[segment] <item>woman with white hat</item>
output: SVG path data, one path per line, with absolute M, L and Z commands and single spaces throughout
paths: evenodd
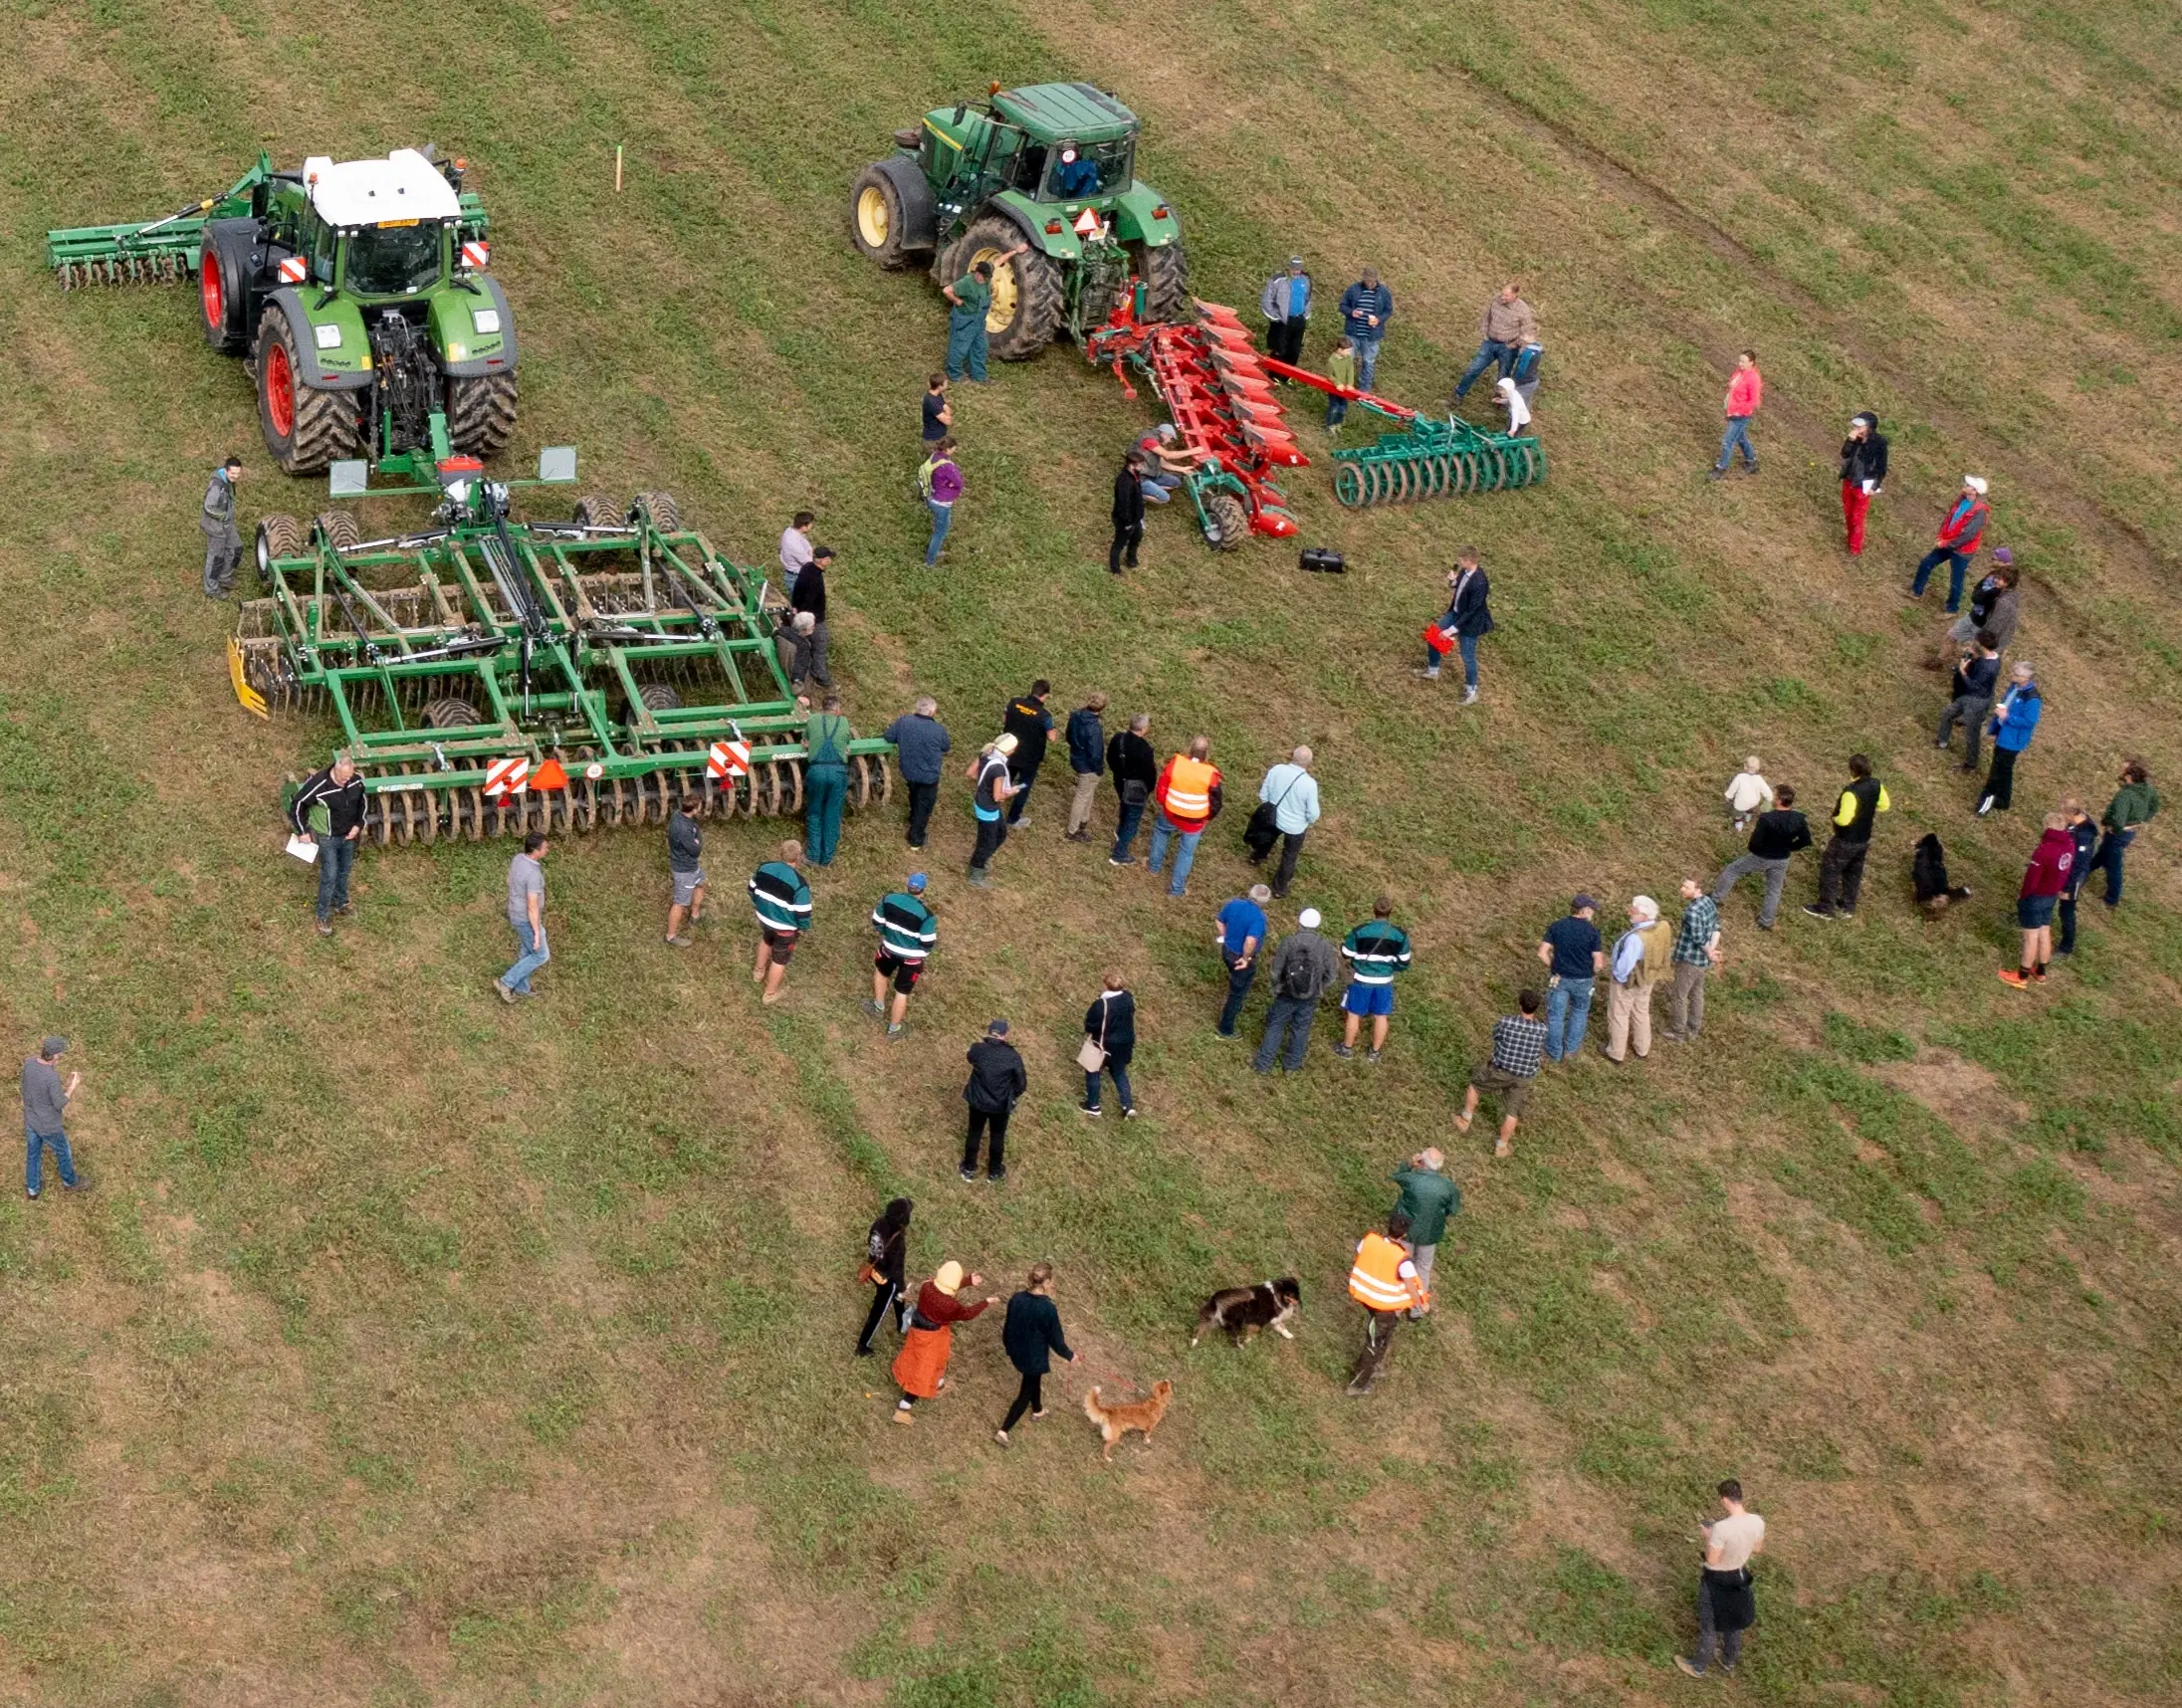
M 942 1265 L 933 1279 L 922 1286 L 902 1347 L 891 1367 L 891 1375 L 903 1391 L 892 1419 L 896 1424 L 909 1425 L 915 1399 L 935 1397 L 944 1386 L 952 1351 L 952 1325 L 976 1319 L 992 1302 L 988 1299 L 966 1303 L 959 1297 L 964 1286 L 982 1285 L 982 1276 L 975 1272 L 966 1274 L 963 1264 L 950 1259 Z
M 1943 560 L 1950 565 L 1950 589 L 1946 609 L 1950 614 L 1960 611 L 1968 567 L 1979 548 L 1990 510 L 1985 500 L 1990 486 L 1983 477 L 1965 474 L 1961 491 L 1937 533 L 1934 548 L 1920 560 L 1905 596 L 1920 600 L 1934 570 Z

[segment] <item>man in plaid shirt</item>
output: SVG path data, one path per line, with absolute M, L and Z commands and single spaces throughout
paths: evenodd
M 1680 887 L 1685 906 L 1672 952 L 1672 977 L 1667 1018 L 1662 1034 L 1668 1041 L 1686 1041 L 1697 1036 L 1703 1023 L 1705 978 L 1720 959 L 1718 905 L 1695 879 L 1685 879 Z
M 1520 1014 L 1504 1016 L 1494 1024 L 1489 1060 L 1472 1072 L 1462 1114 L 1453 1121 L 1458 1132 L 1468 1132 L 1483 1092 L 1497 1094 L 1504 1115 L 1493 1155 L 1500 1159 L 1511 1155 L 1511 1143 L 1532 1082 L 1541 1069 L 1548 1029 L 1538 1014 L 1541 999 L 1535 991 L 1525 989 L 1519 996 Z

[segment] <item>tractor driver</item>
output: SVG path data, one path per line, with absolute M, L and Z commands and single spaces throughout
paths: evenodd
M 1056 196 L 1064 200 L 1079 200 L 1095 195 L 1099 188 L 1099 171 L 1096 164 L 1083 156 L 1074 141 L 1062 141 L 1059 151 L 1059 162 L 1054 169 L 1053 188 Z

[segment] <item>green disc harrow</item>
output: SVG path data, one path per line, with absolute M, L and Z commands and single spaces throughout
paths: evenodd
M 1490 433 L 1456 417 L 1433 418 L 1365 390 L 1343 386 L 1322 375 L 1269 358 L 1262 363 L 1268 371 L 1344 399 L 1395 425 L 1368 444 L 1333 447 L 1336 498 L 1348 508 L 1515 489 L 1541 483 L 1547 475 L 1546 453 L 1536 437 Z
M 365 836 L 381 845 L 660 823 L 686 794 L 698 793 L 708 814 L 772 815 L 800 810 L 807 707 L 793 696 L 776 654 L 763 576 L 731 563 L 681 522 L 673 499 L 654 491 L 625 506 L 585 497 L 568 523 L 510 520 L 506 485 L 487 482 L 473 458 L 446 458 L 436 473 L 442 502 L 426 530 L 366 540 L 348 512 L 264 519 L 257 532 L 257 568 L 266 596 L 245 603 L 229 659 L 236 695 L 248 711 L 329 711 L 366 786 Z M 891 798 L 890 743 L 857 739 L 846 753 L 852 809 Z

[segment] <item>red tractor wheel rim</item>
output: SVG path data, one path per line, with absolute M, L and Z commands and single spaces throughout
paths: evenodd
M 216 259 L 207 253 L 200 263 L 200 286 L 202 307 L 207 326 L 216 331 L 223 329 L 224 320 L 224 295 Z
M 275 432 L 284 439 L 293 433 L 295 410 L 294 378 L 291 360 L 284 343 L 269 340 L 265 356 L 265 385 L 268 410 Z

